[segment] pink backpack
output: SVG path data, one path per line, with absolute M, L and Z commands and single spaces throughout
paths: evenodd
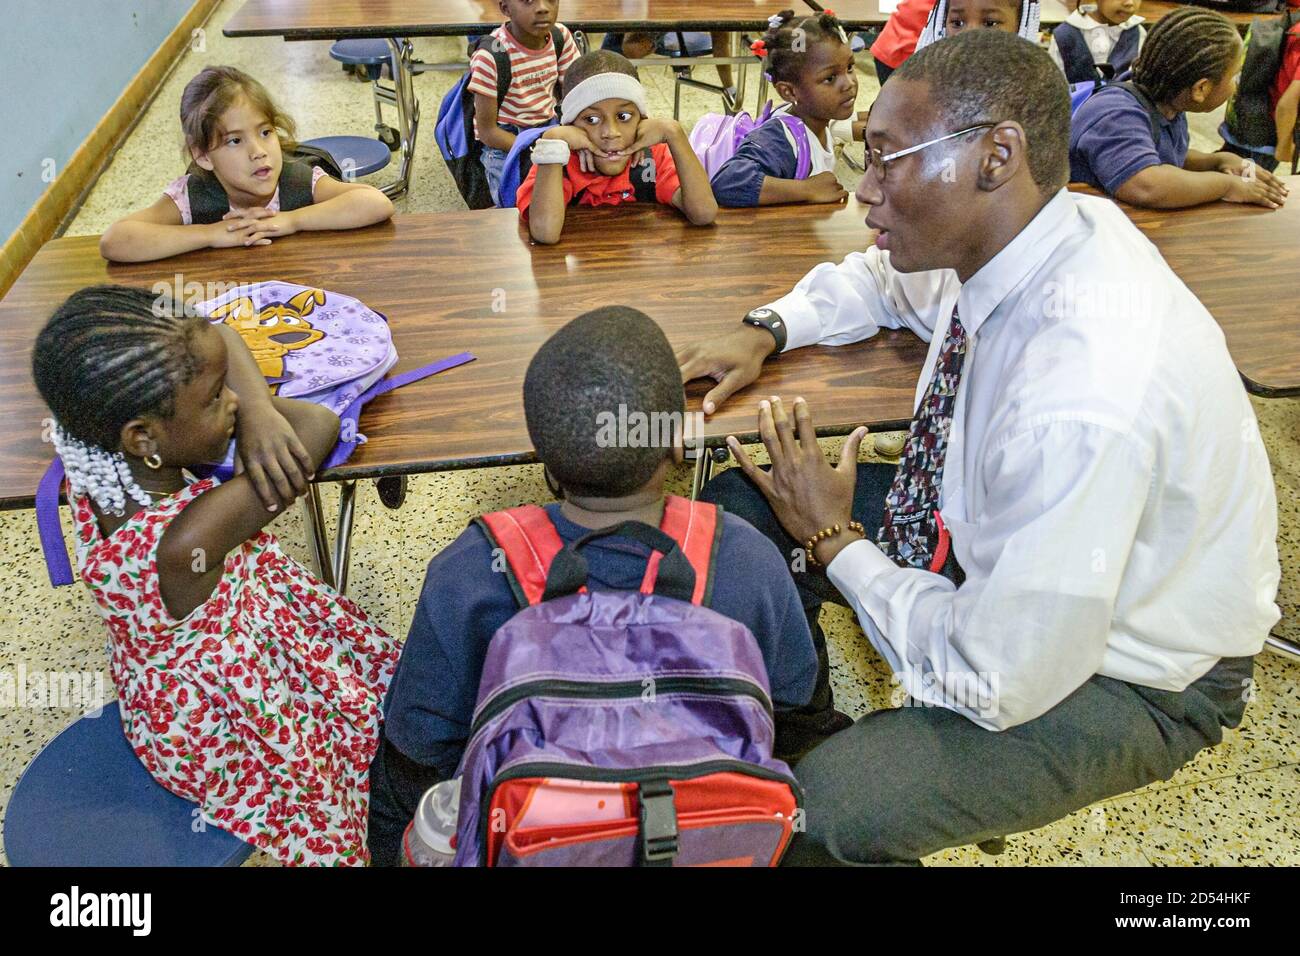
M 796 118 L 785 112 L 773 117 L 773 104 L 769 100 L 756 119 L 744 111 L 732 116 L 716 113 L 708 113 L 696 123 L 689 137 L 690 144 L 711 179 L 725 163 L 735 155 L 746 136 L 755 129 L 774 119 L 785 124 L 793 135 L 797 146 L 797 179 L 807 179 L 811 170 L 811 151 L 806 126 Z

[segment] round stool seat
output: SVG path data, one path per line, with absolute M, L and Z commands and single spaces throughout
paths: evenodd
M 379 79 L 382 65 L 390 60 L 392 54 L 388 41 L 384 39 L 341 39 L 332 44 L 329 53 L 330 57 L 346 65 L 367 67 L 367 74 L 370 80 Z
M 195 804 L 174 795 L 157 783 L 136 757 L 123 732 L 117 701 L 105 705 L 100 717 L 83 716 L 47 744 L 22 774 L 10 797 L 4 818 L 4 846 L 10 866 L 236 866 L 252 853 L 253 846 L 222 830 L 204 823 Z
M 323 137 L 305 141 L 304 145 L 320 149 L 330 154 L 346 175 L 350 167 L 356 177 L 368 175 L 386 167 L 390 163 L 391 156 L 388 145 L 376 139 L 360 136 L 341 135 Z

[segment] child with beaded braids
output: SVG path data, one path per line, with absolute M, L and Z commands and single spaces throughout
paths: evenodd
M 789 9 L 770 18 L 768 32 L 753 45 L 753 51 L 764 60 L 765 72 L 779 95 L 790 104 L 775 111 L 772 118 L 749 133 L 731 158 L 718 169 L 710 183 L 721 206 L 736 207 L 790 203 L 827 203 L 844 201 L 848 194 L 836 177 L 833 139 L 862 139 L 866 113 L 853 120 L 858 87 L 853 56 L 846 33 L 831 12 L 798 17 Z M 807 178 L 798 179 L 798 136 L 806 137 L 811 162 Z M 794 124 L 779 117 L 786 112 Z
M 1072 116 L 1070 142 L 1071 181 L 1083 181 L 1133 205 L 1161 208 L 1180 208 L 1216 200 L 1256 204 L 1278 209 L 1285 201 L 1288 188 L 1271 173 L 1230 152 L 1202 153 L 1191 148 L 1186 112 L 1209 112 L 1221 106 L 1233 93 L 1243 59 L 1243 43 L 1231 22 L 1215 11 L 1181 7 L 1160 19 L 1151 30 L 1131 72 L 1118 78 L 1132 82 L 1104 87 L 1084 101 Z
M 168 790 L 198 804 L 204 820 L 274 854 L 282 863 L 362 864 L 367 860 L 368 766 L 378 744 L 381 703 L 398 659 L 397 646 L 356 606 L 318 581 L 283 553 L 263 527 L 297 496 L 336 442 L 340 420 L 324 406 L 270 396 L 255 361 L 233 328 L 157 306 L 154 295 L 140 289 L 101 285 L 76 292 L 53 315 L 35 341 L 32 375 L 54 417 L 53 440 L 67 472 L 79 571 L 108 625 L 110 662 L 127 738 L 146 769 Z M 189 469 L 221 460 L 235 437 L 239 472 L 230 481 L 196 480 Z

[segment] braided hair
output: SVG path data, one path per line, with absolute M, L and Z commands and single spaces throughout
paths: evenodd
M 55 312 L 38 335 L 33 351 L 32 372 L 39 392 L 55 417 L 52 438 L 75 492 L 89 494 L 104 512 L 122 515 L 126 494 L 145 506 L 151 501 L 136 482 L 119 447 L 122 428 L 131 420 L 145 413 L 169 418 L 174 412 L 175 390 L 191 381 L 199 369 L 191 344 L 205 320 L 180 308 L 160 307 L 158 297 L 148 290 L 110 285 L 88 287 L 71 295 Z
M 829 38 L 847 44 L 848 38 L 838 18 L 828 12 L 797 17 L 792 10 L 787 9 L 769 18 L 769 28 L 762 38 L 765 55 L 765 71 L 770 82 L 798 82 L 810 45 Z
M 1167 103 L 1203 78 L 1218 83 L 1235 64 L 1240 42 L 1236 29 L 1226 17 L 1215 11 L 1190 7 L 1182 7 L 1161 18 L 1149 31 L 1142 49 L 1132 67 L 1133 84 L 1156 103 Z

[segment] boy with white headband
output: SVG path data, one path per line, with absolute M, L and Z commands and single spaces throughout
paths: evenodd
M 632 63 L 618 54 L 602 50 L 586 54 L 575 62 L 565 78 L 560 125 L 549 129 L 534 144 L 531 157 L 533 166 L 517 193 L 516 203 L 534 241 L 549 244 L 559 241 L 568 205 L 602 206 L 644 201 L 675 205 L 695 226 L 712 224 L 718 210 L 706 172 L 690 146 L 685 130 L 675 120 L 647 117 L 646 95 Z

